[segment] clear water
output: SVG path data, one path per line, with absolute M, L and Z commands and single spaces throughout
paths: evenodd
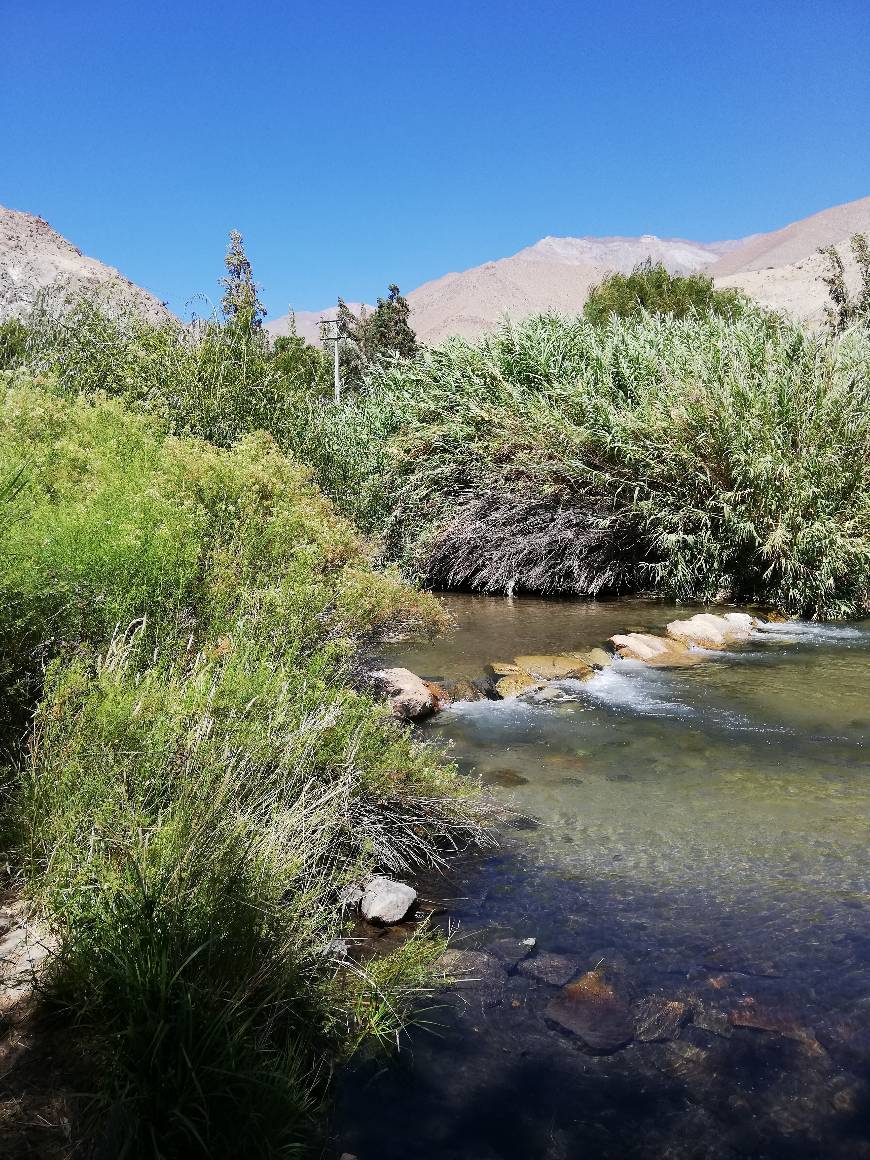
M 515 973 L 498 995 L 465 991 L 432 1015 L 439 1033 L 413 1032 L 397 1062 L 385 1071 L 361 1064 L 345 1081 L 340 1110 L 341 1145 L 365 1160 L 410 1156 L 490 1160 L 526 1157 L 870 1157 L 870 879 L 866 868 L 870 798 L 870 622 L 848 626 L 776 625 L 745 647 L 693 668 L 664 671 L 621 662 L 582 685 L 565 681 L 563 703 L 482 702 L 452 707 L 429 724 L 424 732 L 485 781 L 507 812 L 498 853 L 472 862 L 440 889 L 450 894 L 449 919 L 466 945 L 484 948 L 499 936 L 536 937 L 539 950 L 570 954 L 585 966 L 613 966 L 626 999 L 679 998 L 703 1012 L 671 1042 L 635 1044 L 610 1056 L 591 1056 L 546 1023 L 543 1010 L 555 991 Z M 618 630 L 656 627 L 695 610 L 648 602 L 602 604 L 449 596 L 457 630 L 434 643 L 391 658 L 430 678 L 477 676 L 487 661 L 594 646 Z M 774 1028 L 728 1027 L 727 1014 L 750 1001 Z

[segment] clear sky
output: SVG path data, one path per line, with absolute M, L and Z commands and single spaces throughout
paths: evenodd
M 242 230 L 270 315 L 330 305 L 336 297 L 371 300 L 392 280 L 408 291 L 425 280 L 514 252 L 544 235 L 652 233 L 712 240 L 772 229 L 828 206 L 870 194 L 870 0 L 368 0 L 296 3 L 289 0 L 0 0 L 0 204 L 39 214 L 87 253 L 116 266 L 179 310 L 199 291 L 215 296 L 229 229 Z

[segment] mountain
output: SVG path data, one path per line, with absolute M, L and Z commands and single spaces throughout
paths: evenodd
M 852 290 L 857 290 L 859 278 L 856 262 L 847 243 L 856 232 L 870 235 L 870 196 L 822 211 L 771 233 L 757 235 L 724 255 L 706 270 L 720 287 L 741 289 L 762 305 L 791 314 L 812 324 L 822 322 L 829 296 L 821 278 L 826 269 L 826 262 L 817 252 L 819 247 L 837 245 L 844 262 L 846 281 Z
M 741 288 L 760 303 L 815 323 L 822 319 L 828 294 L 820 278 L 825 262 L 815 253 L 819 247 L 837 243 L 845 260 L 847 281 L 857 284 L 857 269 L 845 243 L 855 232 L 870 233 L 870 196 L 811 215 L 774 232 L 758 234 L 739 240 L 709 243 L 647 235 L 636 237 L 546 237 L 510 256 L 438 278 L 410 292 L 411 322 L 423 343 L 433 344 L 455 334 L 471 338 L 495 327 L 504 316 L 516 319 L 547 310 L 574 315 L 582 310 L 590 288 L 612 271 L 627 272 L 646 258 L 663 263 L 671 272 L 683 274 L 701 270 L 713 277 L 718 286 Z M 150 319 L 169 319 L 169 311 L 152 294 L 130 282 L 114 269 L 84 255 L 37 216 L 0 208 L 0 317 L 25 313 L 40 289 L 64 285 L 74 291 L 102 289 L 116 304 L 133 307 Z M 297 311 L 295 317 L 296 332 L 312 342 L 319 343 L 321 319 L 334 316 L 335 306 L 322 311 Z M 290 332 L 290 314 L 267 322 L 266 330 L 274 336 Z M 350 304 L 356 314 L 363 304 Z
M 125 278 L 119 271 L 83 254 L 39 217 L 26 213 L 0 207 L 0 318 L 26 315 L 40 291 L 55 289 L 76 294 L 98 292 L 118 308 L 135 310 L 153 322 L 171 318 L 170 312 L 154 295 Z
M 703 269 L 741 243 L 737 242 L 703 243 L 646 235 L 639 237 L 547 237 L 511 256 L 429 282 L 407 295 L 412 309 L 411 322 L 422 342 L 435 343 L 453 334 L 473 338 L 494 327 L 505 314 L 516 319 L 547 310 L 571 314 L 580 312 L 591 288 L 612 271 L 629 272 L 643 260 L 661 261 L 672 273 L 688 273 Z
M 870 196 L 830 208 L 790 224 L 776 231 L 747 238 L 741 245 L 731 249 L 710 266 L 707 272 L 715 278 L 792 265 L 813 255 L 819 247 L 841 243 L 856 233 L 870 231 Z

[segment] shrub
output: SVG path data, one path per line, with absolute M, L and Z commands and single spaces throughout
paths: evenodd
M 750 309 L 749 300 L 739 290 L 715 290 L 712 278 L 701 273 L 685 275 L 669 273 L 662 263 L 654 263 L 648 259 L 635 267 L 630 274 L 613 273 L 591 289 L 584 308 L 584 315 L 591 322 L 600 324 L 612 317 L 625 318 L 638 317 L 644 313 L 673 315 L 679 319 L 693 313 L 698 316 L 716 315 L 735 319 Z
M 819 249 L 818 253 L 826 259 L 827 268 L 821 278 L 828 290 L 830 301 L 826 308 L 826 321 L 833 335 L 841 333 L 853 324 L 865 324 L 870 322 L 870 245 L 865 235 L 857 233 L 850 240 L 850 246 L 856 263 L 859 282 L 857 292 L 852 294 L 847 284 L 843 260 L 837 248 L 833 245 Z
M 0 587 L 5 702 L 13 689 L 24 709 L 42 692 L 6 822 L 25 890 L 59 938 L 48 993 L 65 1008 L 95 1070 L 97 1093 L 79 1124 L 99 1154 L 179 1158 L 298 1155 L 315 1137 L 321 1103 L 332 1068 L 365 1041 L 387 1041 L 409 1015 L 443 942 L 423 930 L 388 963 L 338 960 L 329 947 L 346 926 L 337 897 L 342 885 L 378 869 L 403 873 L 442 863 L 447 850 L 481 838 L 472 788 L 353 686 L 361 655 L 389 632 L 436 628 L 443 615 L 433 599 L 411 592 L 395 574 L 372 571 L 370 549 L 266 434 L 251 436 L 229 451 L 167 435 L 159 419 L 129 413 L 117 399 L 68 399 L 20 380 L 8 387 L 0 420 L 0 472 L 9 480 L 26 464 L 26 486 L 7 490 L 14 517 L 5 523 Z

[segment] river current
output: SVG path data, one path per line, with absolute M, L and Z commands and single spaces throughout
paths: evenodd
M 598 1158 L 870 1157 L 870 885 L 867 850 L 870 796 L 870 622 L 846 625 L 770 624 L 747 645 L 690 668 L 663 670 L 621 661 L 584 683 L 564 682 L 562 702 L 484 701 L 452 706 L 421 731 L 486 786 L 506 812 L 496 853 L 471 860 L 443 884 L 456 946 L 486 950 L 511 940 L 536 939 L 534 956 L 557 953 L 582 971 L 601 969 L 636 1013 L 649 1001 L 681 1004 L 686 1020 L 668 1035 L 595 1056 L 546 1017 L 556 989 L 513 963 L 499 983 L 461 989 L 440 1000 L 389 1066 L 360 1062 L 343 1081 L 339 1110 L 340 1146 L 364 1160 L 502 1160 Z M 669 620 L 697 610 L 654 602 L 590 603 L 452 595 L 444 598 L 457 627 L 433 644 L 399 651 L 391 660 L 433 680 L 481 676 L 484 664 L 530 653 L 553 653 L 593 647 L 617 631 L 662 629 Z

